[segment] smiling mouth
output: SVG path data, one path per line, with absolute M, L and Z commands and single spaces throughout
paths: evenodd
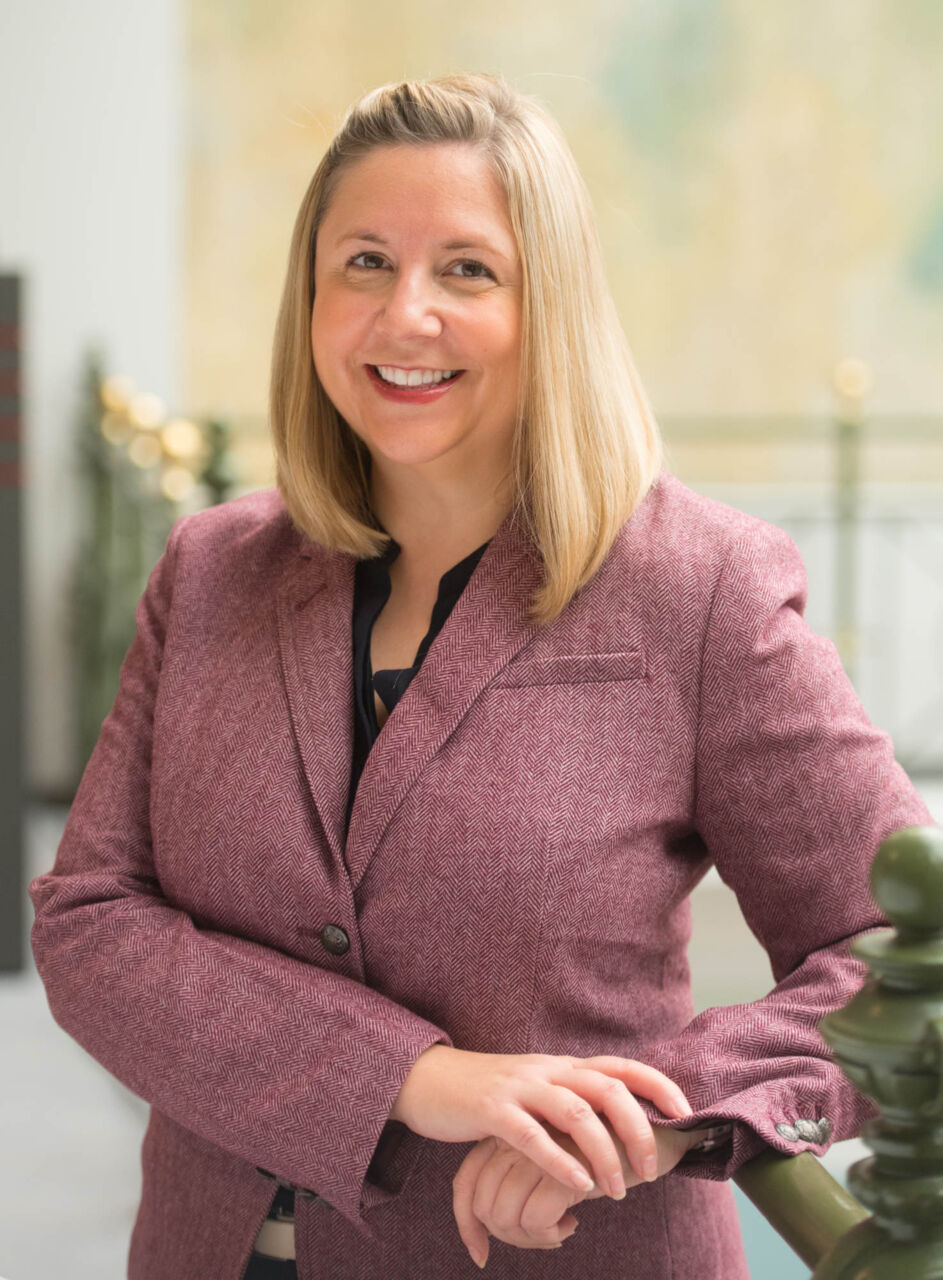
M 433 387 L 454 381 L 464 370 L 401 369 L 396 367 L 369 365 L 368 369 L 386 385 L 402 388 L 418 388 Z

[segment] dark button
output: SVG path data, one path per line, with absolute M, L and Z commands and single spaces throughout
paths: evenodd
M 343 955 L 349 950 L 350 944 L 349 936 L 341 927 L 329 923 L 321 930 L 320 939 L 326 950 L 335 955 Z

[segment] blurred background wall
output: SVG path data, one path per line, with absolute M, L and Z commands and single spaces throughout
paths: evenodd
M 110 368 L 130 370 L 137 381 L 177 405 L 184 401 L 180 317 L 184 289 L 185 83 L 181 12 L 176 4 L 149 0 L 130 5 L 119 0 L 29 0 L 1 0 L 0 17 L 0 271 L 23 273 L 23 451 L 28 780 L 36 791 L 67 794 L 76 777 L 75 713 L 69 640 L 69 586 L 81 499 L 75 457 L 83 358 L 90 344 L 101 345 Z
M 435 0 L 403 0 L 394 9 L 351 6 L 336 0 L 283 0 L 271 5 L 196 0 L 187 10 L 187 167 L 184 386 L 191 407 L 263 412 L 271 327 L 294 210 L 344 107 L 362 92 L 387 80 L 459 70 L 497 70 L 546 103 L 561 122 L 594 197 L 613 290 L 656 410 L 664 414 L 807 413 L 828 409 L 830 367 L 851 351 L 879 369 L 873 397 L 875 409 L 940 411 L 939 353 L 943 347 L 943 171 L 932 136 L 943 111 L 943 8 L 933 0 L 861 4 L 840 0 L 759 6 L 735 0 L 528 0 L 485 0 L 464 11 Z
M 893 500 L 938 511 L 943 455 L 940 415 L 943 332 L 943 163 L 932 136 L 943 111 L 943 8 L 933 0 L 826 0 L 768 7 L 727 0 L 481 2 L 468 11 L 431 0 L 363 8 L 332 0 L 141 0 L 131 7 L 113 0 L 37 0 L 2 6 L 0 98 L 9 127 L 0 132 L 0 170 L 7 178 L 0 214 L 0 268 L 24 272 L 27 343 L 24 388 L 28 611 L 28 777 L 38 793 L 67 796 L 82 762 L 76 752 L 65 611 L 79 500 L 73 457 L 83 354 L 97 344 L 107 372 L 125 374 L 180 415 L 223 415 L 232 428 L 239 491 L 274 483 L 265 412 L 271 337 L 294 215 L 311 174 L 345 107 L 365 89 L 391 79 L 473 69 L 499 71 L 552 108 L 570 140 L 594 198 L 612 286 L 636 360 L 670 445 L 669 463 L 686 482 L 780 523 L 796 536 L 810 566 L 810 623 L 835 635 L 833 551 L 826 528 L 814 528 L 835 478 L 831 419 L 835 365 L 850 356 L 866 362 L 872 386 L 865 405 L 873 423 L 859 477 Z M 874 715 L 894 731 L 895 707 L 879 701 L 888 681 L 864 665 L 858 687 Z M 876 562 L 864 575 L 878 581 L 888 568 Z M 926 671 L 911 696 L 924 697 Z

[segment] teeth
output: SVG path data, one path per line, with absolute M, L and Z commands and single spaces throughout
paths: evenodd
M 446 370 L 406 370 L 385 366 L 376 366 L 379 375 L 386 381 L 395 385 L 412 387 L 438 384 L 444 379 L 452 377 L 454 371 Z

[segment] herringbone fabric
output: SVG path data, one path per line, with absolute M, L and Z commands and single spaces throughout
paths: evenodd
M 541 632 L 524 618 L 540 561 L 512 514 L 501 526 L 366 761 L 346 838 L 344 827 L 352 743 L 351 611 L 354 559 L 316 546 L 294 530 L 275 489 L 179 520 L 142 598 L 116 701 L 83 776 L 52 871 L 32 882 L 34 953 L 55 1019 L 106 1068 L 153 1106 L 143 1150 L 144 1191 L 130 1247 L 130 1280 L 239 1280 L 274 1191 L 257 1164 L 321 1194 L 332 1206 L 297 1200 L 299 1278 L 429 1280 L 476 1273 L 453 1224 L 451 1180 L 470 1145 L 425 1141 L 386 1117 L 418 1053 L 435 1042 L 486 1052 L 625 1055 L 656 1064 L 684 1088 L 699 1123 L 734 1120 L 733 1146 L 630 1192 L 624 1201 L 579 1205 L 580 1231 L 558 1251 L 522 1251 L 493 1240 L 488 1272 L 494 1278 L 634 1276 L 647 1280 L 746 1280 L 729 1175 L 767 1144 L 785 1153 L 826 1148 L 799 1138 L 794 1121 L 828 1119 L 833 1141 L 855 1135 L 871 1109 L 834 1066 L 815 1026 L 859 988 L 865 969 L 847 953 L 851 936 L 886 923 L 867 894 L 868 865 L 887 833 L 932 819 L 894 757 L 890 738 L 869 723 L 831 645 L 804 624 L 805 572 L 794 542 L 776 527 L 699 496 L 663 471 L 592 582 Z M 713 861 L 737 895 L 750 927 L 768 951 L 777 985 L 762 1001 L 693 1015 L 688 970 L 689 894 Z M 350 935 L 346 953 L 321 941 L 326 924 Z M 379 1139 L 377 1185 L 364 1179 Z

